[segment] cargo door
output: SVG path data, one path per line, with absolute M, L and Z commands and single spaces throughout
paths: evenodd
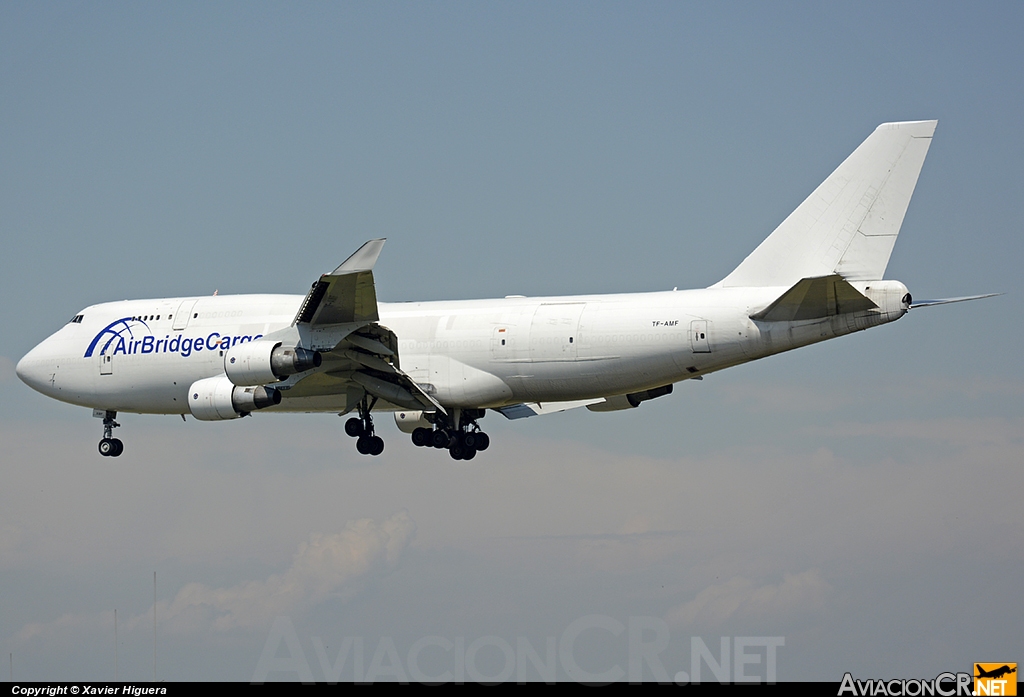
M 580 319 L 585 307 L 585 303 L 546 303 L 539 306 L 533 316 L 530 333 L 530 360 L 535 362 L 540 361 L 554 361 L 575 360 L 577 356 L 579 327 Z

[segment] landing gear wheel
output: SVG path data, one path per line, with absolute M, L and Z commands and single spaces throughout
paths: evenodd
M 105 457 L 116 457 L 122 454 L 124 447 L 122 441 L 112 437 L 113 429 L 120 426 L 115 420 L 116 412 L 108 410 L 103 413 L 103 437 L 97 446 L 100 454 Z
M 477 450 L 473 448 L 467 448 L 464 453 L 462 459 L 466 461 L 472 460 L 477 454 Z
M 448 447 L 451 442 L 451 439 L 445 431 L 441 430 L 435 430 L 432 434 L 431 439 L 431 443 L 434 448 L 442 449 Z
M 412 434 L 412 441 L 415 446 L 419 447 L 423 447 L 431 444 L 432 432 L 428 429 L 420 427 L 415 429 Z
M 489 446 L 489 437 L 485 432 L 480 431 L 475 433 L 476 440 L 475 449 L 478 451 L 485 451 Z
M 457 443 L 449 448 L 449 453 L 451 457 L 455 460 L 463 460 L 465 456 L 466 449 L 461 444 Z
M 113 456 L 117 451 L 116 445 L 114 443 L 114 439 L 108 438 L 102 438 L 98 446 L 99 453 L 103 456 Z
M 377 456 L 381 454 L 385 448 L 383 439 L 375 435 L 371 411 L 377 400 L 376 396 L 371 400 L 364 396 L 358 406 L 360 416 L 349 418 L 345 424 L 345 431 L 349 436 L 357 438 L 356 449 L 360 454 Z
M 476 449 L 478 446 L 479 434 L 475 432 L 466 432 L 461 436 L 461 441 L 464 446 L 469 449 Z
M 382 438 L 378 436 L 369 437 L 369 454 L 373 456 L 379 456 L 383 451 L 385 446 Z

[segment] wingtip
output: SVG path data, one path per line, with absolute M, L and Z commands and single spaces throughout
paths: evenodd
M 338 267 L 331 275 L 337 275 L 372 270 L 379 256 L 383 246 L 387 238 L 375 238 L 367 241 Z

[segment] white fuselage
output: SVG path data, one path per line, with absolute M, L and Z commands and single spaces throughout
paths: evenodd
M 786 291 L 785 287 L 708 289 L 628 294 L 379 304 L 380 323 L 398 336 L 400 368 L 446 407 L 487 408 L 526 402 L 559 402 L 621 395 L 671 384 L 741 363 L 899 319 L 907 310 L 904 285 L 888 281 L 856 285 L 879 309 L 795 322 L 760 322 L 749 318 Z M 37 391 L 65 402 L 109 411 L 171 414 L 188 413 L 188 390 L 194 381 L 224 374 L 224 352 L 232 346 L 259 338 L 292 325 L 303 295 L 242 295 L 113 302 L 91 306 L 27 354 L 17 365 L 18 376 Z M 330 353 L 313 381 L 307 372 L 282 382 L 283 403 L 265 411 L 349 411 L 354 396 L 332 383 Z

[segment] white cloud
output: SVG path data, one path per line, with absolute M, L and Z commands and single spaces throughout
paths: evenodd
M 157 619 L 162 629 L 177 633 L 188 633 L 253 628 L 263 626 L 276 616 L 304 613 L 332 597 L 350 599 L 371 579 L 392 569 L 415 535 L 416 525 L 406 510 L 402 510 L 379 522 L 369 519 L 351 520 L 340 532 L 333 534 L 313 533 L 306 542 L 300 544 L 288 569 L 263 580 L 245 581 L 230 587 L 212 588 L 198 582 L 185 585 L 170 602 L 160 601 L 156 605 Z M 67 614 L 50 623 L 34 623 L 24 626 L 17 636 L 22 640 L 81 627 L 107 625 L 109 617 L 104 616 Z M 133 617 L 123 624 L 126 631 L 148 626 L 153 617 L 151 609 Z
M 666 615 L 666 619 L 670 624 L 679 626 L 716 628 L 733 618 L 744 620 L 763 618 L 777 619 L 788 615 L 804 613 L 822 608 L 832 587 L 823 579 L 818 569 L 812 569 L 796 574 L 785 574 L 781 583 L 757 586 L 749 579 L 740 576 L 736 576 L 721 584 L 710 585 L 690 601 L 672 608 Z
M 347 598 L 354 594 L 369 577 L 392 568 L 415 534 L 416 525 L 405 510 L 378 523 L 368 518 L 349 522 L 341 532 L 331 535 L 316 533 L 300 545 L 288 570 L 263 580 L 249 581 L 225 588 L 212 588 L 196 583 L 186 585 L 170 603 L 157 603 L 157 619 L 173 631 L 195 631 L 210 627 L 220 631 L 261 626 L 276 616 L 306 611 L 333 596 Z M 146 622 L 150 616 L 137 616 L 131 622 Z

